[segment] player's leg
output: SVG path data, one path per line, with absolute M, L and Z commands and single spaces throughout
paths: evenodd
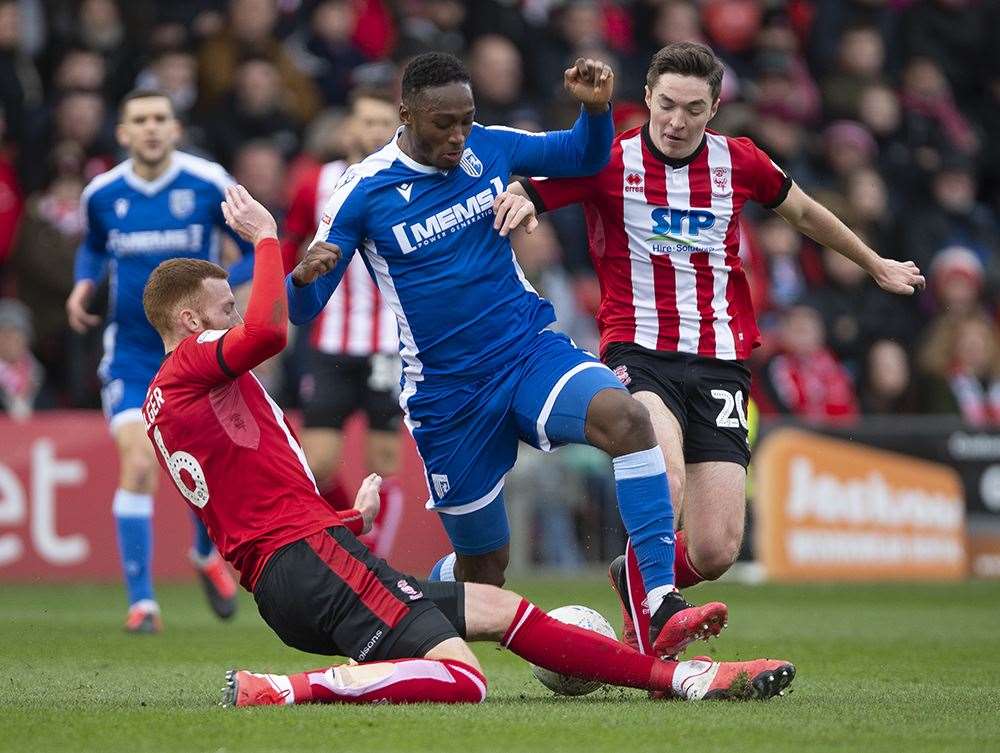
M 399 404 L 399 388 L 400 360 L 398 355 L 377 353 L 369 359 L 369 369 L 363 405 L 368 421 L 366 444 L 367 471 L 379 474 L 382 478 L 380 493 L 380 509 L 371 532 L 362 539 L 377 556 L 388 557 L 394 544 L 402 521 L 405 500 L 398 476 L 401 448 L 399 430 L 402 414 Z
M 754 662 L 718 663 L 703 659 L 681 662 L 644 655 L 609 637 L 555 620 L 526 599 L 513 592 L 479 584 L 464 584 L 463 621 L 461 625 L 467 639 L 496 641 L 529 662 L 558 673 L 625 687 L 637 688 L 687 699 L 738 697 L 741 693 L 749 697 L 769 697 L 778 693 L 791 682 L 795 669 L 790 663 L 776 660 L 758 660 Z M 741 670 L 747 672 L 746 688 L 731 688 L 732 682 Z M 450 611 L 447 603 L 442 611 L 447 615 Z
M 452 624 L 423 593 L 419 582 L 397 571 L 376 557 L 343 527 L 319 532 L 285 547 L 272 557 L 253 590 L 262 616 L 286 644 L 313 653 L 346 655 L 364 664 L 330 666 L 291 675 L 259 674 L 243 671 L 230 671 L 224 697 L 225 704 L 238 706 L 325 702 L 365 703 L 480 702 L 486 696 L 486 681 L 476 658 L 461 639 Z M 440 584 L 458 590 L 460 584 Z
M 750 374 L 741 364 L 702 358 L 693 363 L 688 391 L 689 419 L 684 448 L 687 482 L 677 560 L 678 580 L 689 586 L 704 580 L 714 580 L 726 572 L 738 556 L 744 532 L 746 497 L 746 468 L 750 459 L 745 400 L 750 388 Z
M 645 601 L 645 589 L 632 542 L 628 540 L 624 554 L 615 559 L 609 567 L 609 579 L 621 602 L 623 623 L 622 640 L 643 653 L 651 653 L 652 647 L 649 638 L 650 614 Z M 686 470 L 683 454 L 683 431 L 679 420 L 660 395 L 643 388 L 632 392 L 632 397 L 647 408 L 657 442 L 664 457 L 674 515 L 675 528 L 680 521 L 683 511 Z M 684 547 L 680 537 L 675 537 L 675 586 L 681 588 L 688 584 L 684 580 L 686 572 L 681 565 L 682 559 L 678 551 Z M 628 372 L 618 369 L 632 388 L 632 380 Z
M 404 396 L 404 407 L 425 471 L 430 497 L 427 507 L 437 512 L 454 550 L 440 559 L 431 570 L 429 581 L 463 580 L 502 586 L 509 557 L 509 528 L 504 503 L 503 488 L 506 474 L 517 460 L 518 430 L 509 409 L 521 369 L 521 364 L 512 364 L 508 370 L 485 383 L 457 386 L 443 394 Z
M 362 385 L 358 359 L 331 355 L 310 349 L 307 359 L 307 372 L 303 378 L 300 393 L 303 404 L 303 427 L 300 437 L 306 459 L 320 492 L 335 509 L 349 509 L 354 502 L 341 484 L 336 473 L 341 456 L 343 443 L 343 427 L 348 417 L 360 407 L 362 396 Z
M 133 633 L 156 633 L 162 629 L 159 608 L 155 598 L 152 576 L 152 534 L 153 496 L 156 490 L 159 472 L 152 446 L 145 434 L 140 409 L 148 385 L 135 380 L 114 379 L 106 382 L 102 390 L 102 400 L 111 433 L 115 441 L 119 460 L 119 477 L 112 508 L 129 609 L 125 629 Z
M 726 606 L 716 601 L 697 608 L 685 602 L 674 587 L 674 521 L 665 463 L 646 408 L 632 397 L 612 371 L 556 333 L 544 333 L 539 337 L 537 365 L 526 377 L 514 402 L 524 438 L 544 450 L 559 444 L 587 442 L 612 456 L 620 513 L 634 551 L 651 616 L 649 638 L 659 655 L 676 654 L 692 641 L 720 633 L 728 616 Z M 524 417 L 535 417 L 534 436 L 524 425 Z

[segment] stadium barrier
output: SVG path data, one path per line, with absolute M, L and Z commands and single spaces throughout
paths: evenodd
M 964 492 L 959 475 L 948 466 L 793 428 L 782 428 L 768 434 L 755 451 L 756 496 L 754 500 L 755 550 L 768 578 L 783 581 L 810 580 L 886 580 L 891 579 L 952 580 L 964 578 L 968 570 Z
M 117 452 L 102 415 L 93 411 L 56 411 L 37 414 L 24 424 L 0 417 L 0 581 L 118 581 L 120 576 L 111 505 L 117 482 Z M 404 436 L 402 477 L 407 506 L 390 558 L 398 568 L 422 576 L 442 553 L 451 550 L 436 517 L 423 508 L 427 493 L 420 462 L 409 436 Z M 190 578 L 191 570 L 186 557 L 192 535 L 187 508 L 164 473 L 155 502 L 154 572 L 157 578 Z M 359 419 L 347 424 L 342 468 L 347 488 L 356 489 L 364 475 L 363 424 Z

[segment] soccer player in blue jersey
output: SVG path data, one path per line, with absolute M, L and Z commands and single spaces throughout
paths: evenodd
M 104 332 L 104 355 L 99 368 L 104 409 L 119 452 L 119 484 L 112 505 L 129 606 L 125 627 L 128 632 L 155 633 L 162 628 L 151 576 L 153 498 L 160 473 L 139 412 L 148 387 L 163 358 L 162 342 L 145 317 L 141 299 L 148 276 L 160 262 L 173 257 L 190 257 L 219 262 L 223 231 L 234 237 L 244 255 L 230 272 L 236 283 L 248 280 L 252 273 L 252 246 L 227 229 L 220 207 L 225 187 L 234 182 L 220 165 L 175 150 L 181 131 L 169 98 L 159 91 L 136 90 L 122 100 L 116 136 L 130 158 L 92 180 L 82 195 L 88 229 L 76 258 L 74 287 L 66 303 L 70 325 L 80 333 L 100 322 L 87 308 L 100 279 L 110 275 L 109 317 Z M 214 611 L 222 619 L 232 616 L 236 607 L 236 586 L 202 524 L 193 518 L 196 535 L 190 555 Z
M 424 464 L 429 491 L 428 508 L 437 511 L 455 550 L 435 566 L 431 578 L 468 580 L 501 586 L 508 560 L 509 530 L 503 498 L 504 477 L 514 464 L 519 439 L 547 452 L 565 443 L 590 443 L 613 456 L 619 507 L 636 552 L 651 613 L 651 642 L 659 655 L 675 655 L 694 639 L 721 632 L 728 612 L 718 602 L 698 608 L 686 603 L 673 586 L 673 517 L 665 468 L 646 409 L 632 398 L 609 369 L 549 326 L 555 321 L 553 306 L 536 294 L 517 265 L 509 240 L 494 228 L 494 204 L 512 175 L 576 176 L 595 173 L 607 163 L 613 132 L 609 106 L 614 80 L 610 68 L 595 60 L 579 60 L 565 72 L 565 87 L 583 108 L 572 130 L 538 133 L 478 125 L 468 72 L 456 57 L 435 52 L 416 56 L 403 73 L 400 117 L 403 125 L 387 146 L 346 171 L 326 207 L 313 245 L 287 280 L 290 318 L 296 325 L 314 318 L 331 295 L 353 255 L 359 252 L 397 318 L 404 366 L 400 402 Z M 318 241 L 335 245 L 343 254 L 338 262 Z

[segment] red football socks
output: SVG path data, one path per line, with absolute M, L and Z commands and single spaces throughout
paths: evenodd
M 478 703 L 485 699 L 487 690 L 487 679 L 477 670 L 465 663 L 454 660 L 403 659 L 354 665 L 341 665 L 288 675 L 295 703 L 387 703 L 400 704 L 425 702 L 448 703 Z
M 675 541 L 675 585 L 679 588 L 686 588 L 702 582 L 706 579 L 697 570 L 691 560 L 688 551 L 685 532 L 681 530 L 676 532 Z
M 549 616 L 526 599 L 522 599 L 514 619 L 500 643 L 529 662 L 558 673 L 604 682 L 609 684 L 671 693 L 675 662 L 664 661 L 638 653 L 616 640 L 592 631 L 563 623 Z

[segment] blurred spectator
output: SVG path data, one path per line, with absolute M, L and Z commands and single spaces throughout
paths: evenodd
M 106 89 L 111 101 L 116 102 L 132 88 L 138 71 L 139 52 L 134 45 L 135 35 L 130 33 L 122 14 L 122 9 L 115 0 L 83 0 L 79 7 L 79 12 L 73 34 L 76 43 L 102 57 L 107 71 Z
M 885 182 L 877 170 L 870 167 L 857 169 L 848 176 L 845 188 L 846 198 L 850 213 L 861 232 L 881 255 L 900 260 L 901 251 L 898 247 L 897 229 L 890 206 L 889 192 Z
M 853 418 L 859 413 L 852 381 L 848 373 L 826 346 L 824 326 L 819 313 L 811 307 L 799 304 L 787 310 L 782 317 L 780 352 L 767 362 L 755 388 L 757 401 L 762 413 L 790 414 L 809 421 L 830 422 Z
M 31 353 L 29 346 L 32 336 L 30 314 L 24 304 L 12 299 L 0 299 L 0 402 L 8 415 L 15 420 L 26 420 L 32 414 L 35 399 L 42 385 L 43 373 L 41 366 Z
M 756 310 L 760 316 L 763 329 L 771 328 L 773 317 L 768 316 L 768 312 L 781 312 L 803 298 L 811 287 L 820 284 L 823 276 L 817 253 L 812 245 L 807 242 L 780 216 L 770 213 L 762 218 L 754 234 L 755 254 L 760 260 L 752 265 L 756 269 L 754 296 Z
M 509 123 L 515 110 L 525 105 L 522 95 L 523 89 L 523 70 L 521 54 L 511 41 L 499 35 L 485 35 L 476 40 L 470 49 L 468 65 L 476 101 L 476 120 L 485 125 L 505 125 Z
M 83 176 L 86 181 L 115 165 L 116 146 L 111 137 L 108 112 L 104 100 L 98 93 L 85 91 L 69 91 L 59 95 L 44 125 L 40 127 L 22 151 L 19 167 L 25 190 L 30 193 L 43 187 L 47 181 L 46 167 L 51 163 L 52 147 L 67 142 L 75 145 L 84 155 Z
M 955 414 L 972 425 L 1000 425 L 1000 337 L 993 322 L 981 314 L 966 315 L 944 315 L 935 320 L 920 356 L 920 364 L 925 377 L 922 392 L 922 406 L 925 412 Z
M 861 91 L 858 103 L 858 116 L 876 141 L 878 152 L 877 167 L 892 190 L 891 200 L 894 208 L 902 206 L 910 195 L 921 187 L 919 179 L 915 180 L 914 172 L 915 162 L 914 151 L 904 138 L 902 127 L 902 111 L 898 95 L 895 90 L 886 84 L 879 83 L 867 86 Z
M 823 249 L 823 263 L 826 273 L 826 284 L 811 293 L 810 300 L 822 316 L 830 349 L 853 375 L 858 375 L 862 368 L 867 344 L 877 337 L 885 337 L 907 342 L 914 336 L 913 316 L 915 312 L 912 300 L 888 295 L 877 286 L 863 269 L 842 255 L 829 249 Z
M 232 91 L 240 64 L 249 56 L 267 59 L 277 71 L 283 108 L 292 113 L 298 122 L 307 122 L 319 110 L 320 98 L 314 83 L 297 68 L 279 40 L 273 36 L 277 15 L 275 0 L 230 0 L 227 26 L 204 42 L 200 49 L 199 60 L 199 81 L 203 107 L 209 109 L 221 103 L 228 93 Z
M 0 101 L 6 121 L 6 136 L 15 142 L 21 142 L 27 135 L 29 114 L 40 105 L 42 96 L 41 81 L 33 62 L 21 49 L 21 19 L 17 0 L 0 0 Z
M 140 73 L 136 81 L 136 88 L 157 90 L 165 93 L 170 99 L 177 117 L 183 123 L 187 124 L 190 118 L 190 113 L 196 104 L 198 96 L 197 61 L 193 53 L 185 49 L 177 47 L 167 47 L 157 54 L 150 65 Z
M 989 45 L 995 44 L 997 27 L 989 24 L 997 18 L 991 18 L 989 4 L 974 0 L 928 0 L 915 4 L 904 14 L 902 22 L 902 44 L 904 56 L 923 55 L 933 58 L 948 80 L 962 106 L 967 107 L 974 106 L 983 89 L 982 60 L 996 53 Z
M 236 181 L 247 189 L 253 197 L 266 207 L 280 224 L 284 214 L 284 193 L 285 165 L 282 150 L 271 142 L 264 140 L 254 140 L 243 144 L 236 153 L 233 162 L 232 172 Z
M 868 86 L 878 82 L 882 75 L 885 61 L 885 45 L 879 32 L 874 26 L 860 25 L 846 29 L 840 39 L 836 69 L 823 78 L 821 85 L 825 116 L 832 119 L 857 119 L 861 92 Z
M 72 365 L 67 357 L 69 333 L 64 304 L 73 286 L 73 268 L 76 251 L 83 233 L 84 220 L 80 207 L 80 196 L 84 185 L 81 174 L 83 155 L 78 146 L 68 141 L 53 148 L 54 177 L 45 189 L 29 197 L 17 235 L 11 261 L 12 277 L 17 296 L 26 303 L 31 312 L 35 333 L 35 350 L 44 365 L 47 377 L 60 393 L 74 392 L 69 371 Z
M 432 51 L 446 52 L 460 56 L 464 53 L 467 44 L 461 30 L 466 17 L 466 5 L 458 0 L 411 0 L 411 12 L 407 13 L 401 21 L 399 38 L 394 55 L 395 59 L 402 62 L 416 55 Z
M 820 112 L 818 91 L 803 63 L 789 53 L 776 51 L 764 51 L 755 58 L 754 67 L 757 72 L 755 102 L 759 111 L 776 114 L 780 118 L 800 125 L 815 122 Z
M 327 104 L 341 105 L 346 102 L 354 69 L 368 61 L 352 38 L 357 25 L 357 12 L 353 0 L 322 0 L 312 13 L 308 35 L 305 40 L 304 51 L 307 56 L 304 67 L 316 81 Z
M 984 283 L 984 268 L 978 256 L 968 249 L 960 246 L 952 246 L 939 251 L 935 256 L 929 270 L 929 287 L 938 311 L 944 314 L 962 316 L 969 316 L 982 311 L 981 297 Z
M 910 360 L 906 349 L 896 341 L 888 339 L 880 339 L 873 343 L 867 353 L 859 385 L 859 394 L 862 413 L 866 415 L 890 415 L 911 414 L 917 412 L 917 395 Z
M 908 61 L 903 71 L 901 100 L 904 110 L 906 139 L 917 151 L 917 159 L 923 169 L 932 170 L 938 166 L 941 154 L 953 151 L 968 155 L 974 153 L 978 147 L 978 140 L 968 121 L 955 103 L 951 89 L 937 62 L 927 57 L 914 57 Z
M 828 186 L 840 188 L 853 172 L 873 165 L 877 158 L 878 147 L 873 137 L 863 125 L 855 121 L 841 120 L 832 123 L 823 131 L 824 162 L 830 173 L 825 182 Z
M 938 249 L 959 244 L 973 250 L 991 275 L 993 265 L 1000 261 L 1000 243 L 996 218 L 991 209 L 977 201 L 975 177 L 971 161 L 959 155 L 950 155 L 932 179 L 930 201 L 923 204 L 909 207 L 904 236 L 904 246 L 907 254 L 922 268 L 927 268 Z
M 107 78 L 107 68 L 104 58 L 97 52 L 81 47 L 75 47 L 67 50 L 56 68 L 52 81 L 54 89 L 62 92 L 77 90 L 95 92 L 106 96 L 111 94 L 105 90 Z
M 4 143 L 5 118 L 0 110 L 0 281 L 2 281 L 4 266 L 10 254 L 14 236 L 22 210 L 22 193 L 15 166 Z
M 236 70 L 233 89 L 225 98 L 222 105 L 204 121 L 211 152 L 226 165 L 232 162 L 236 150 L 246 141 L 262 139 L 270 140 L 287 156 L 291 156 L 297 149 L 300 137 L 300 124 L 285 107 L 281 77 L 277 68 L 266 57 L 254 56 L 245 60 Z

